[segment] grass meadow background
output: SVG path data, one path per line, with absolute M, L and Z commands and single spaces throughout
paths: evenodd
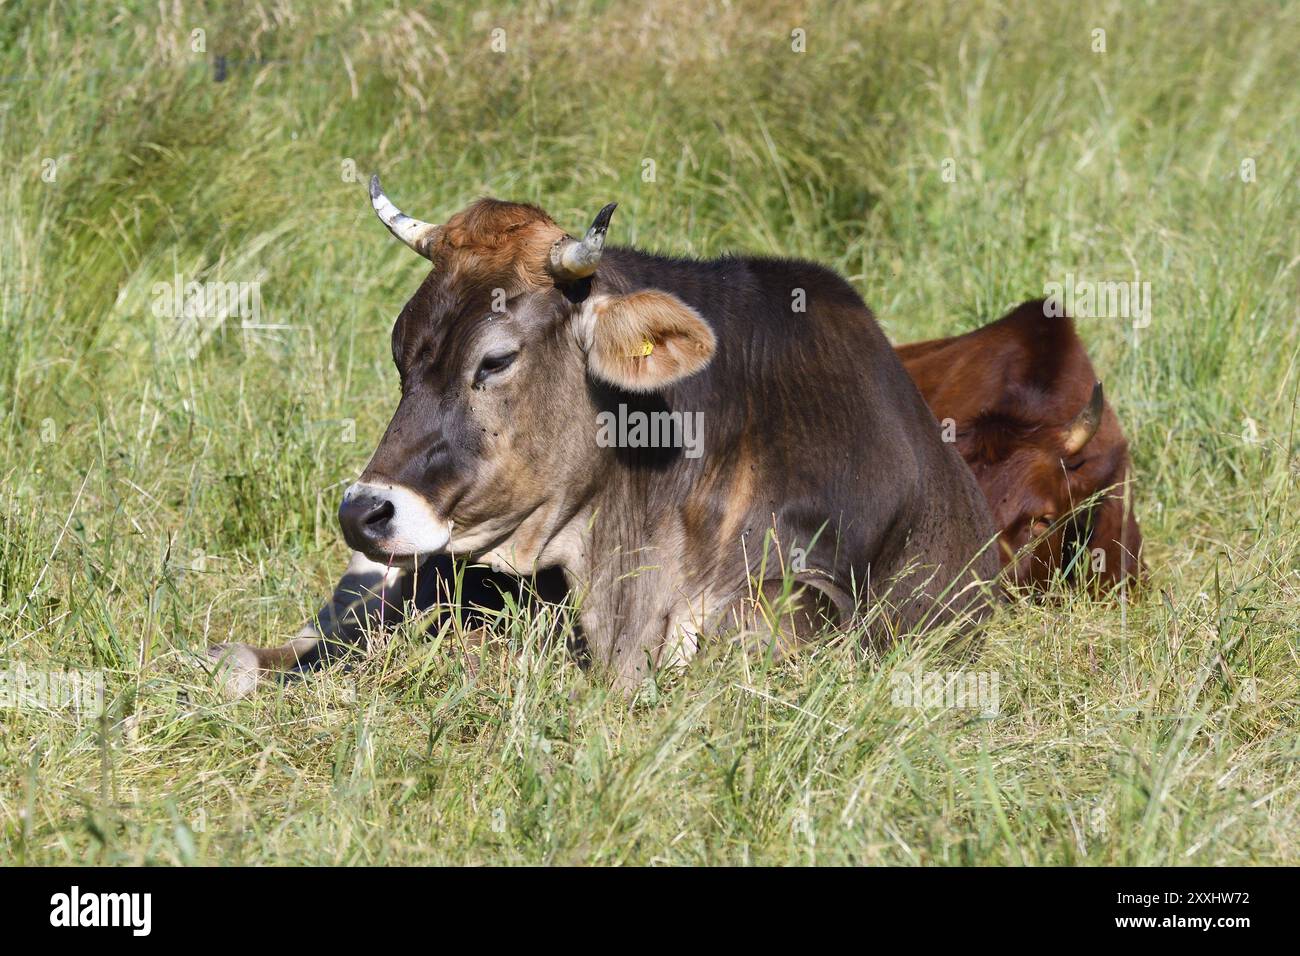
M 1299 5 L 1273 2 L 697 2 L 344 3 L 58 2 L 0 4 L 0 657 L 6 672 L 90 668 L 106 673 L 106 718 L 28 707 L 0 709 L 0 860 L 22 863 L 1231 864 L 1300 862 L 1300 536 L 1297 532 Z M 190 656 L 212 641 L 283 642 L 328 593 L 348 556 L 333 517 L 343 488 L 363 467 L 397 400 L 387 341 L 393 318 L 428 268 L 373 220 L 363 183 L 376 170 L 400 207 L 435 222 L 483 194 L 538 203 L 574 232 L 615 199 L 614 242 L 704 257 L 733 249 L 810 258 L 847 274 L 896 342 L 973 329 L 1067 275 L 1152 283 L 1152 323 L 1081 319 L 1079 327 L 1131 440 L 1153 588 L 1125 607 L 1063 590 L 1000 617 L 975 668 L 999 675 L 998 714 L 900 706 L 891 695 L 899 674 L 950 666 L 916 641 L 881 659 L 831 645 L 767 670 L 724 650 L 629 704 L 588 681 L 553 638 L 566 627 L 560 614 L 506 615 L 476 675 L 452 651 L 457 635 L 400 630 L 363 666 L 227 702 Z M 246 332 L 232 319 L 203 341 L 155 308 L 155 284 L 188 281 L 259 282 L 262 323 L 292 327 Z

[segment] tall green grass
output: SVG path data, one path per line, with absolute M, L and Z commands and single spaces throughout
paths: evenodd
M 450 2 L 408 11 L 363 1 L 337 9 L 290 1 L 231 10 L 217 3 L 0 5 L 0 666 L 105 670 L 109 717 L 0 708 L 0 858 L 31 862 L 1296 863 L 1300 597 L 1296 430 L 1300 12 L 1286 4 L 872 2 L 868 4 L 520 2 L 474 11 Z M 216 640 L 281 643 L 327 592 L 347 556 L 332 517 L 341 489 L 363 466 L 397 397 L 386 341 L 391 321 L 423 271 L 371 218 L 362 183 L 377 169 L 399 205 L 434 221 L 483 194 L 536 202 L 575 230 L 617 199 L 616 241 L 697 256 L 738 250 L 812 257 L 847 274 L 898 342 L 971 329 L 1070 273 L 1152 283 L 1153 321 L 1081 320 L 1080 328 L 1132 442 L 1153 589 L 1124 608 L 1066 592 L 1016 608 L 993 627 L 976 669 L 1000 675 L 997 715 L 899 705 L 898 675 L 951 665 L 910 643 L 881 660 L 835 645 L 768 669 L 724 648 L 630 705 L 591 684 L 564 655 L 562 617 L 508 613 L 475 668 L 452 633 L 401 629 L 355 674 L 327 674 L 235 704 L 221 700 L 186 655 Z M 186 280 L 260 283 L 262 322 L 293 328 L 245 332 L 232 320 L 196 349 L 174 319 L 154 314 L 154 285 Z

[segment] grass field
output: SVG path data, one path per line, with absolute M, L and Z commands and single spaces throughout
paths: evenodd
M 1300 256 L 1300 7 L 1276 2 L 970 3 L 516 2 L 474 12 L 459 5 L 305 4 L 92 3 L 0 4 L 0 664 L 8 677 L 81 669 L 103 673 L 108 707 L 102 720 L 69 708 L 0 707 L 0 860 L 26 863 L 1231 864 L 1300 862 L 1300 547 L 1297 440 Z M 971 329 L 1070 275 L 1151 283 L 1151 322 L 1081 318 L 1079 326 L 1131 441 L 1153 588 L 1124 607 L 1062 591 L 999 618 L 974 669 L 997 678 L 997 712 L 908 705 L 895 694 L 901 675 L 950 666 L 914 640 L 882 659 L 832 645 L 770 669 L 725 650 L 629 703 L 590 681 L 551 639 L 565 622 L 553 612 L 504 619 L 476 677 L 451 650 L 457 636 L 400 630 L 363 666 L 227 702 L 191 658 L 210 641 L 283 642 L 328 593 L 348 556 L 333 517 L 343 488 L 362 469 L 397 400 L 388 340 L 392 320 L 427 268 L 373 221 L 363 183 L 377 169 L 397 204 L 434 222 L 483 194 L 537 202 L 573 231 L 617 199 L 613 242 L 700 256 L 738 250 L 809 257 L 847 274 L 897 342 Z M 168 314 L 166 288 L 181 281 L 255 283 L 261 328 L 185 322 Z

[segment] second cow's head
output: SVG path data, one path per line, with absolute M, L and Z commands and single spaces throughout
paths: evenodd
M 410 565 L 437 551 L 479 555 L 504 543 L 529 516 L 562 512 L 567 501 L 581 500 L 598 476 L 594 387 L 641 393 L 659 391 L 705 368 L 716 346 L 712 329 L 696 311 L 667 291 L 629 288 L 601 254 L 614 203 L 603 208 L 581 241 L 568 236 L 543 210 L 527 205 L 482 199 L 438 226 L 406 216 L 385 196 L 376 176 L 369 185 L 373 208 L 392 234 L 432 263 L 432 270 L 398 316 L 392 332 L 392 355 L 401 381 L 401 398 L 390 423 L 362 477 L 346 491 L 339 518 L 348 544 L 376 561 Z

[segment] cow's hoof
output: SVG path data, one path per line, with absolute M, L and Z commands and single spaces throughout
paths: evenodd
M 242 698 L 252 693 L 259 681 L 259 659 L 254 649 L 248 645 L 237 643 L 211 645 L 208 649 L 208 656 L 213 665 L 213 674 L 225 696 L 231 699 Z

